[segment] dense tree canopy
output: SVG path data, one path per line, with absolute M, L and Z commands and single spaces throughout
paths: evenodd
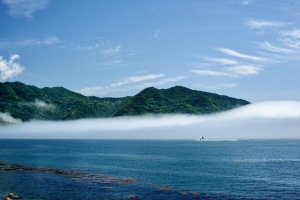
M 243 100 L 211 93 L 193 90 L 183 87 L 177 86 L 167 89 L 157 89 L 153 87 L 147 88 L 142 91 L 133 97 L 111 98 L 88 97 L 61 87 L 48 88 L 50 87 L 39 88 L 18 82 L 6 82 L 0 84 L 0 112 L 5 113 L 10 113 L 12 117 L 26 121 L 34 119 L 53 120 L 67 120 L 87 118 L 109 117 L 148 114 L 167 114 L 171 113 L 184 114 L 188 113 L 193 114 L 202 114 L 222 111 L 248 104 L 250 102 Z

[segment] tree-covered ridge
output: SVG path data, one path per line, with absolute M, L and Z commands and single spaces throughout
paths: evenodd
M 89 97 L 85 96 L 62 87 L 44 88 L 39 88 L 35 86 L 28 85 L 18 82 L 6 82 L 0 84 L 0 113 L 10 113 L 12 117 L 26 121 L 34 119 L 53 120 L 69 120 L 85 118 L 111 117 L 118 116 L 126 116 L 148 114 L 164 114 L 168 113 L 185 114 L 202 114 L 223 111 L 250 103 L 244 100 L 229 97 L 211 93 L 193 90 L 181 86 L 177 86 L 167 89 L 157 89 L 153 87 L 147 88 L 142 91 L 133 97 L 113 98 L 101 98 L 93 96 Z
M 142 91 L 127 101 L 113 116 L 133 115 L 148 114 L 148 113 L 159 114 L 169 113 L 184 114 L 203 114 L 227 110 L 241 106 L 249 104 L 249 102 L 241 99 L 238 99 L 211 93 L 193 90 L 181 86 L 177 86 L 167 89 L 162 89 L 160 90 L 153 87 L 147 88 Z
M 109 117 L 117 110 L 128 97 L 122 98 L 108 98 L 88 97 L 61 87 L 55 87 L 51 88 L 47 87 L 41 89 L 34 86 L 26 85 L 19 82 L 6 82 L 4 83 L 0 83 L 0 112 L 5 113 L 10 113 L 12 117 L 20 119 L 23 121 L 27 121 L 33 119 L 56 120 L 65 120 L 98 117 Z

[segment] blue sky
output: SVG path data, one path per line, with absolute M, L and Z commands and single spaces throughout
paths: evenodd
M 193 89 L 217 93 L 245 99 L 254 102 L 280 100 L 300 100 L 300 2 L 289 0 L 278 1 L 258 0 L 233 0 L 229 1 L 193 0 L 155 0 L 149 1 L 133 0 L 129 1 L 79 0 L 0 0 L 0 81 L 19 81 L 40 87 L 62 86 L 86 95 L 119 97 L 129 95 L 134 95 L 146 87 L 168 88 L 178 84 Z

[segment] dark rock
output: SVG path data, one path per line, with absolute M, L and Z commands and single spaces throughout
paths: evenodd
M 12 193 L 10 193 L 10 195 L 9 193 L 6 199 L 7 200 L 16 199 L 20 198 Z

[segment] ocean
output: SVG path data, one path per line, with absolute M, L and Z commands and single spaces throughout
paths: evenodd
M 232 140 L 206 141 L 198 142 L 186 140 L 15 140 L 1 139 L 0 144 L 0 198 L 4 198 L 11 192 L 23 199 L 109 199 L 257 199 L 300 199 L 300 140 Z

